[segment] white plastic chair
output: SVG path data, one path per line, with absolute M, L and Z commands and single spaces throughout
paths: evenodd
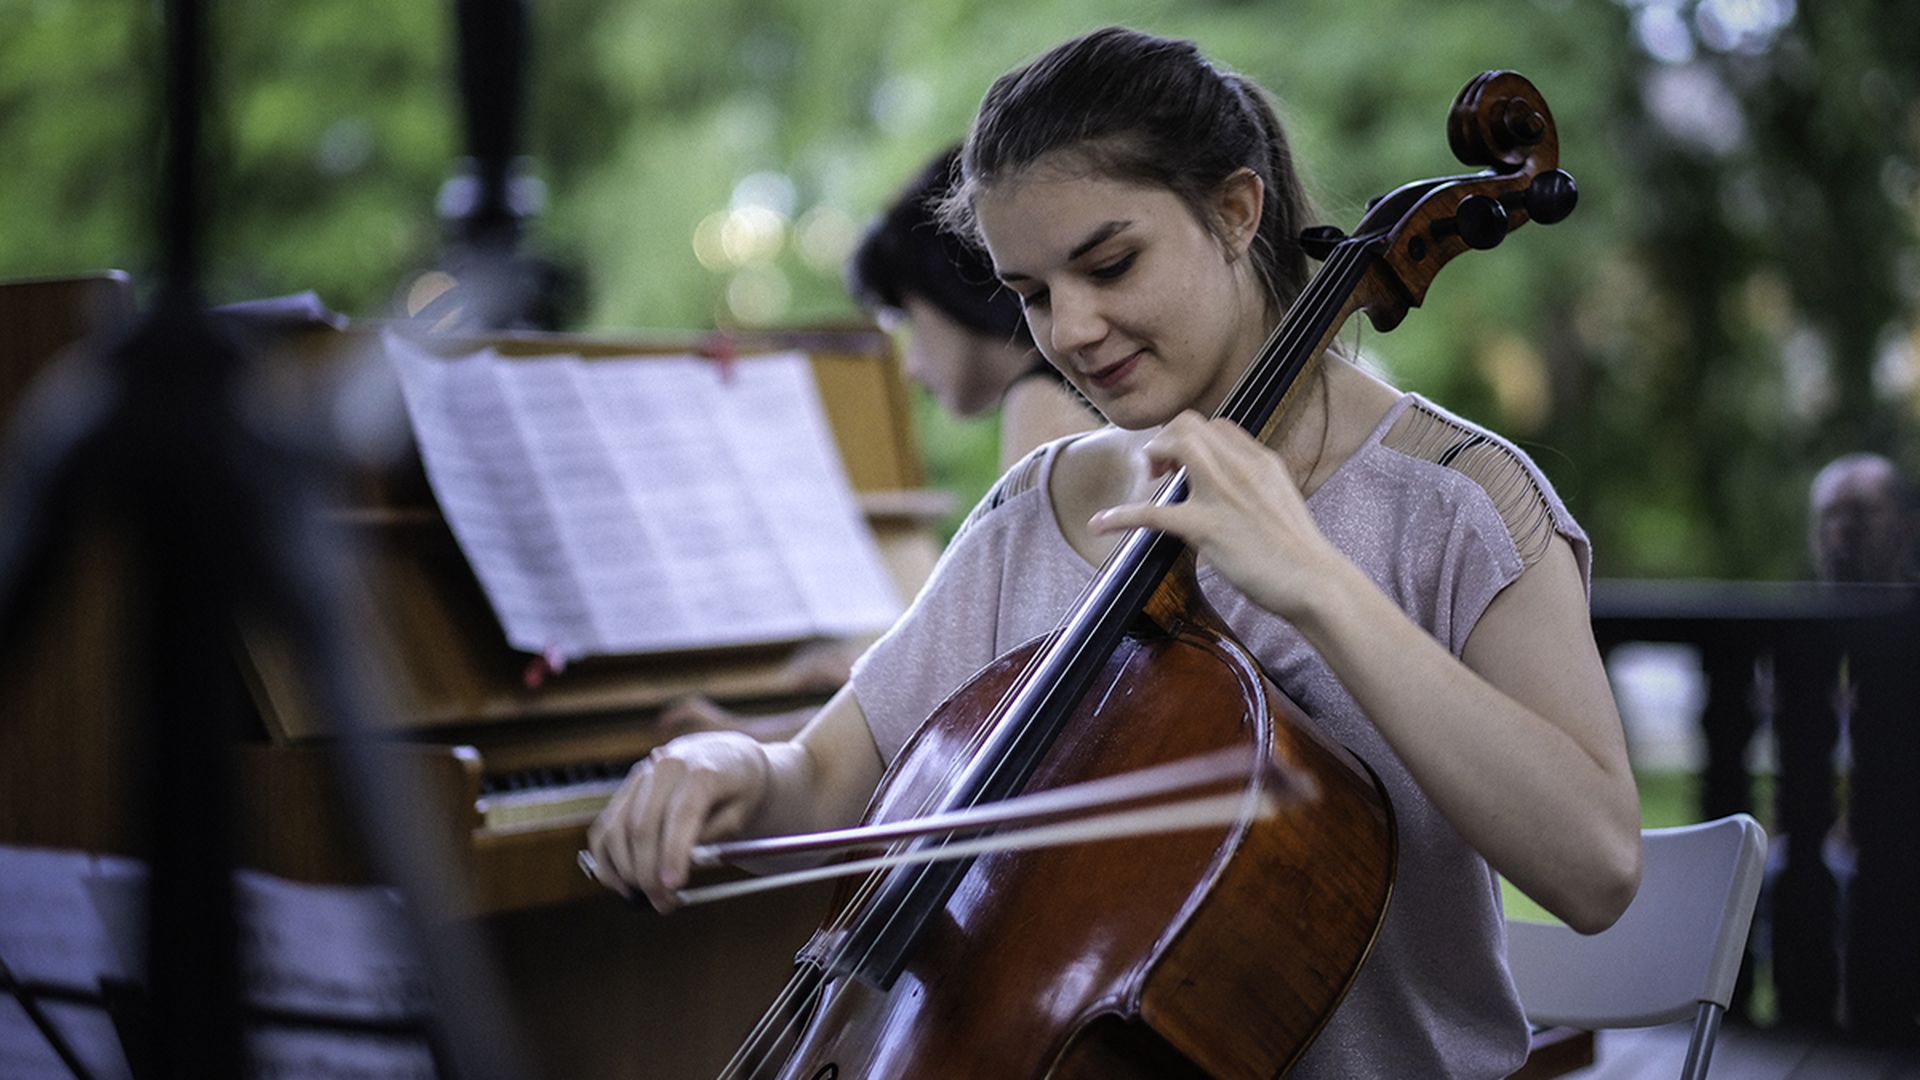
M 1590 1030 L 1661 1025 L 1694 1016 L 1694 1029 L 1682 1073 L 1683 1080 L 1704 1079 L 1722 1015 L 1730 1003 L 1765 865 L 1766 833 L 1750 815 L 1738 814 L 1702 824 L 1642 831 L 1643 873 L 1638 895 L 1616 924 L 1600 934 L 1584 936 L 1566 927 L 1513 920 L 1508 921 L 1509 968 L 1530 1022 L 1537 1028 L 1561 1026 Z

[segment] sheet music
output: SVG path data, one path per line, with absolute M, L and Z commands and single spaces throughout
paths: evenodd
M 402 1021 L 425 1014 L 431 1002 L 422 971 L 414 960 L 396 893 L 380 887 L 301 884 L 255 871 L 239 870 L 234 875 L 236 920 L 238 924 L 242 983 L 249 1004 L 259 1009 L 326 1020 Z M 130 859 L 100 859 L 84 884 L 87 925 L 102 927 L 118 955 L 109 975 L 144 968 L 142 925 L 148 904 L 146 865 Z
M 130 860 L 59 850 L 0 846 L 0 959 L 16 981 L 24 985 L 99 994 L 102 978 L 127 980 L 138 967 L 138 924 L 111 926 L 93 903 L 92 885 L 100 875 Z M 107 1080 L 130 1077 L 131 1072 L 109 1015 L 99 1007 L 38 998 L 39 1010 L 94 1077 Z M 11 993 L 0 990 L 0 1077 L 56 1076 L 70 1079 L 72 1075 Z
M 880 564 L 870 531 L 860 517 L 805 357 L 796 354 L 783 363 L 739 364 L 729 390 L 718 395 L 719 427 L 739 474 L 769 527 L 778 527 L 788 541 L 778 549 L 804 601 L 826 633 L 851 635 L 890 625 L 900 614 L 899 602 Z M 856 576 L 845 573 L 847 554 L 856 550 L 875 572 Z M 795 477 L 813 478 L 797 484 Z
M 101 977 L 129 979 L 131 971 L 122 949 L 114 940 L 93 899 L 91 884 L 104 860 L 81 852 L 0 845 L 0 957 L 17 981 L 74 990 L 97 991 Z
M 722 365 L 692 357 L 583 358 L 565 355 L 507 361 L 491 350 L 452 359 L 437 358 L 390 335 L 386 346 L 398 370 L 423 460 L 441 506 L 516 649 L 578 655 L 667 651 L 866 632 L 887 626 L 901 609 L 844 474 L 805 356 L 791 353 Z
M 631 645 L 620 652 L 675 648 L 675 640 L 721 645 L 799 638 L 818 632 L 782 562 L 775 530 L 756 505 L 755 495 L 721 444 L 722 405 L 730 395 L 717 365 L 692 357 L 573 363 L 575 383 L 591 406 L 594 428 L 646 544 L 641 573 L 668 587 L 672 600 L 651 613 L 639 605 L 620 611 L 610 639 Z M 782 361 L 755 360 L 732 369 L 735 382 L 749 378 L 745 369 Z
M 355 1023 L 413 1023 L 430 1015 L 430 991 L 406 933 L 397 895 L 384 888 L 309 885 L 243 869 L 234 875 L 243 992 L 249 1005 L 283 1021 L 255 1025 L 246 1035 L 252 1074 L 266 1076 L 432 1077 L 432 1061 L 423 1036 L 340 1030 Z M 94 1076 L 112 1079 L 131 1075 L 112 1020 L 103 1005 L 46 998 L 33 993 L 42 986 L 99 996 L 103 979 L 143 985 L 147 868 L 134 859 L 0 845 L 0 957 L 21 987 L 0 992 L 0 1077 L 70 1076 L 14 994 L 33 994 L 37 1005 Z
M 0 993 L 0 1076 L 27 1080 L 72 1080 L 72 1074 L 40 1031 L 33 1023 L 22 1005 L 12 997 Z
M 333 1019 L 400 1020 L 425 1015 L 431 1003 L 422 968 L 413 962 L 398 895 L 384 888 L 327 886 L 298 883 L 243 869 L 235 874 L 242 937 L 243 981 L 249 1002 L 258 1008 Z
M 425 1039 L 381 1036 L 367 1033 L 348 1034 L 293 1028 L 265 1026 L 252 1029 L 246 1037 L 247 1075 L 257 1080 L 436 1080 L 439 1076 Z
M 567 570 L 558 532 L 511 405 L 499 381 L 497 356 L 490 351 L 444 362 L 389 339 L 388 353 L 394 358 L 425 466 L 446 517 L 481 582 L 514 647 L 538 653 L 551 644 L 592 641 L 595 635 L 584 596 Z
M 90 1080 L 132 1080 L 133 1074 L 112 1017 L 102 1009 L 75 1003 L 40 1001 L 39 1007 L 85 1068 Z M 17 1074 L 0 1069 L 0 1076 L 12 1077 Z M 71 1080 L 63 1066 L 62 1077 Z

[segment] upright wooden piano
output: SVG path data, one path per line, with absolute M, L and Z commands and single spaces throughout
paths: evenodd
M 496 945 L 535 1056 L 553 1076 L 694 1076 L 713 1072 L 785 978 L 788 959 L 825 912 L 827 890 L 738 901 L 665 919 L 625 905 L 582 876 L 574 861 L 588 823 L 629 764 L 680 731 L 660 721 L 666 705 L 695 693 L 747 714 L 778 713 L 824 700 L 834 687 L 809 671 L 808 655 L 857 650 L 862 641 L 816 642 L 665 656 L 586 659 L 545 678 L 529 678 L 530 656 L 511 650 L 430 492 L 416 455 L 350 478 L 324 524 L 357 551 L 351 609 L 371 651 L 386 662 L 388 751 L 411 761 L 457 866 L 468 911 Z M 124 717 L 143 679 L 122 645 L 116 619 L 132 578 L 113 532 L 96 522 L 77 543 L 27 646 L 1 659 L 7 705 L 0 766 L 0 842 L 132 853 L 140 798 L 131 788 Z M 935 526 L 948 500 L 925 489 L 904 386 L 884 333 L 859 328 L 739 334 L 728 343 L 740 364 L 778 348 L 806 351 L 850 479 L 903 600 L 915 592 L 939 554 Z M 259 727 L 240 749 L 245 864 L 298 880 L 361 881 L 366 872 L 329 775 L 326 722 L 304 706 L 298 660 L 259 628 L 236 627 L 235 662 L 258 709 Z M 125 276 L 0 285 L 0 403 L 10 413 L 28 379 L 66 344 L 132 307 Z M 593 337 L 526 335 L 444 341 L 450 355 L 490 345 L 506 356 L 684 354 L 710 344 L 694 334 Z M 369 345 L 374 330 L 304 332 L 281 358 L 295 388 L 314 386 Z

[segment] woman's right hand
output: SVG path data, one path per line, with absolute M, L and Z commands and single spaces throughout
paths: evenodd
M 597 865 L 596 876 L 603 884 L 629 898 L 638 889 L 659 912 L 669 912 L 679 906 L 675 895 L 688 879 L 692 846 L 737 834 L 760 812 L 771 784 L 770 748 L 737 731 L 695 733 L 669 741 L 633 766 L 626 779 L 588 831 L 589 848 Z
M 885 768 L 863 712 L 851 690 L 843 687 L 791 740 L 762 742 L 741 731 L 702 731 L 668 741 L 636 766 L 587 832 L 597 880 L 630 898 L 639 890 L 662 913 L 678 908 L 677 891 L 687 883 L 692 847 L 752 831 L 761 835 L 814 831 L 846 826 L 858 821 Z

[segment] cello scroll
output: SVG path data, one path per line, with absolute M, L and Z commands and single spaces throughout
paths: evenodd
M 1349 238 L 1331 229 L 1310 230 L 1301 242 L 1310 255 L 1326 260 L 1341 246 L 1363 245 L 1378 255 L 1369 274 L 1355 290 L 1352 310 L 1364 310 L 1378 331 L 1395 328 L 1411 307 L 1420 306 L 1438 270 L 1468 249 L 1490 249 L 1530 219 L 1549 225 L 1565 219 L 1576 207 L 1578 191 L 1572 176 L 1558 167 L 1558 134 L 1544 98 L 1528 79 L 1512 71 L 1488 71 L 1472 79 L 1450 107 L 1447 130 L 1450 147 L 1461 163 L 1484 168 L 1478 173 L 1413 181 L 1377 199 Z

